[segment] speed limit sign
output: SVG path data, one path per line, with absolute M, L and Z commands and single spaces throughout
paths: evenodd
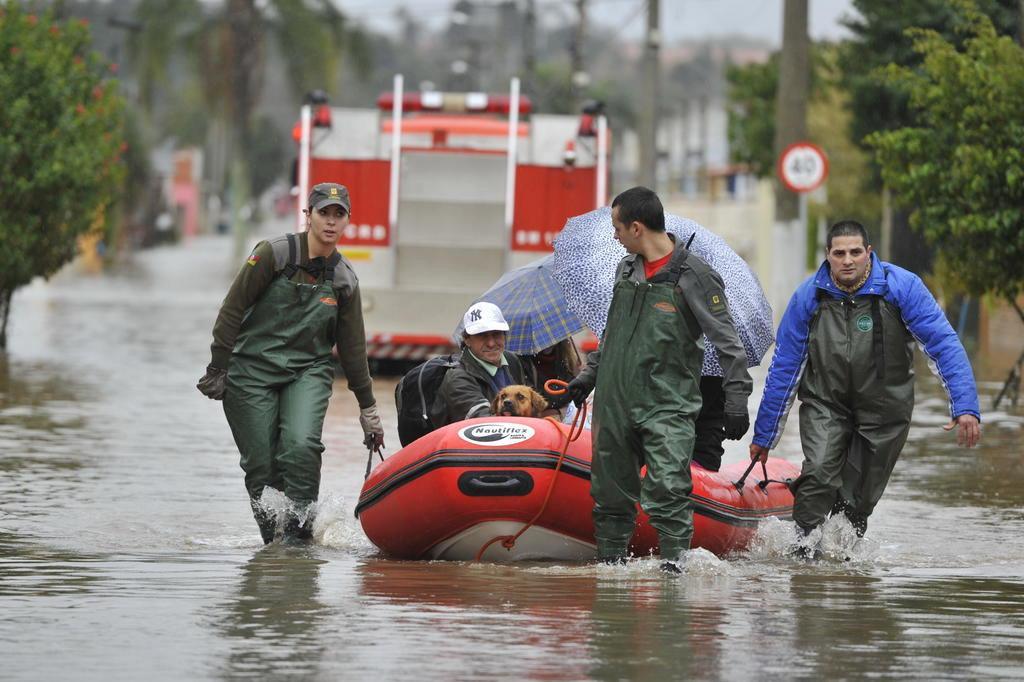
M 819 187 L 827 177 L 829 168 L 827 157 L 821 148 L 811 142 L 801 141 L 789 145 L 782 153 L 778 161 L 778 174 L 784 185 L 791 191 L 797 193 L 803 193 L 810 192 Z

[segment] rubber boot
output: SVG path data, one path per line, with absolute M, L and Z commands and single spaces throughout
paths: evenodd
M 269 544 L 275 539 L 276 527 L 276 514 L 262 506 L 258 497 L 249 497 L 254 518 L 259 528 L 262 540 L 265 544 Z
M 681 574 L 685 572 L 687 560 L 687 554 L 690 544 L 690 538 L 677 538 L 661 535 L 659 535 L 659 541 L 660 555 L 662 562 L 659 567 L 663 572 L 674 574 Z
M 598 561 L 603 564 L 612 565 L 626 565 L 628 557 L 628 543 L 614 542 L 604 541 L 599 538 L 597 542 L 598 556 Z
M 660 564 L 659 568 L 662 572 L 670 574 L 682 574 L 686 572 L 687 558 L 685 554 L 672 561 L 664 561 Z
M 301 545 L 308 544 L 312 539 L 313 515 L 308 515 L 303 523 L 290 512 L 284 523 L 282 537 L 282 544 L 289 545 Z
M 823 558 L 823 554 L 817 546 L 817 543 L 811 543 L 807 539 L 810 534 L 815 530 L 816 526 L 807 527 L 798 523 L 795 524 L 796 530 L 796 541 L 791 547 L 789 551 L 790 556 L 796 559 L 806 561 L 817 561 Z
M 867 514 L 856 512 L 853 506 L 842 497 L 838 496 L 835 504 L 830 512 L 830 516 L 834 516 L 841 512 L 844 514 L 851 525 L 854 529 L 858 538 L 862 538 L 866 533 L 868 518 Z

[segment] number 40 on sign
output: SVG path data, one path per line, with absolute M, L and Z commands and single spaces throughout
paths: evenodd
M 803 141 L 790 144 L 781 154 L 778 161 L 778 174 L 784 185 L 791 191 L 797 193 L 805 193 L 813 191 L 823 184 L 828 175 L 828 160 L 823 150 L 812 142 Z

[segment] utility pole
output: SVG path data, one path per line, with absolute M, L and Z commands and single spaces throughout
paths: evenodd
M 533 90 L 536 65 L 536 7 L 535 0 L 526 0 L 523 21 L 523 34 L 522 39 L 523 79 L 524 91 L 535 98 L 536 94 Z
M 659 50 L 661 38 L 659 21 L 660 13 L 660 0 L 647 0 L 647 25 L 644 40 L 642 64 L 643 86 L 639 116 L 639 153 L 640 153 L 637 183 L 656 190 L 657 148 L 657 135 L 660 73 L 659 64 Z
M 1024 0 L 1018 0 L 1018 44 L 1024 47 Z
M 784 0 L 783 36 L 779 67 L 779 81 L 776 104 L 776 126 L 774 142 L 775 159 L 780 158 L 782 153 L 790 144 L 806 139 L 807 135 L 806 115 L 810 75 L 808 24 L 808 0 Z M 772 264 L 771 283 L 771 303 L 776 310 L 781 310 L 792 293 L 804 277 L 807 267 L 806 196 L 801 197 L 784 186 L 780 178 L 775 178 L 775 216 L 770 243 L 771 255 L 765 260 Z
M 779 69 L 779 84 L 776 103 L 776 124 L 774 147 L 775 159 L 779 158 L 784 149 L 792 143 L 806 139 L 807 133 L 806 115 L 810 73 L 808 27 L 808 0 L 784 0 L 783 38 Z M 798 197 L 776 179 L 776 221 L 790 221 L 798 218 Z
M 582 92 L 589 83 L 589 75 L 586 70 L 583 55 L 586 36 L 587 12 L 587 0 L 575 0 L 577 12 L 577 21 L 570 47 L 570 70 L 571 88 L 574 111 L 578 111 L 582 103 Z

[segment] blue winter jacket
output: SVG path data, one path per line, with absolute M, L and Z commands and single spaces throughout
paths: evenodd
M 929 358 L 931 367 L 938 375 L 949 397 L 951 417 L 955 418 L 963 414 L 972 414 L 980 419 L 979 403 L 972 369 L 962 344 L 932 295 L 918 276 L 893 264 L 883 262 L 872 252 L 872 267 L 869 279 L 854 295 L 880 295 L 899 310 L 904 324 Z M 777 332 L 776 346 L 755 424 L 753 444 L 774 449 L 782 433 L 790 407 L 797 391 L 808 355 L 809 327 L 818 305 L 817 291 L 821 290 L 838 299 L 847 296 L 834 285 L 827 260 L 815 274 L 802 283 L 791 298 Z

